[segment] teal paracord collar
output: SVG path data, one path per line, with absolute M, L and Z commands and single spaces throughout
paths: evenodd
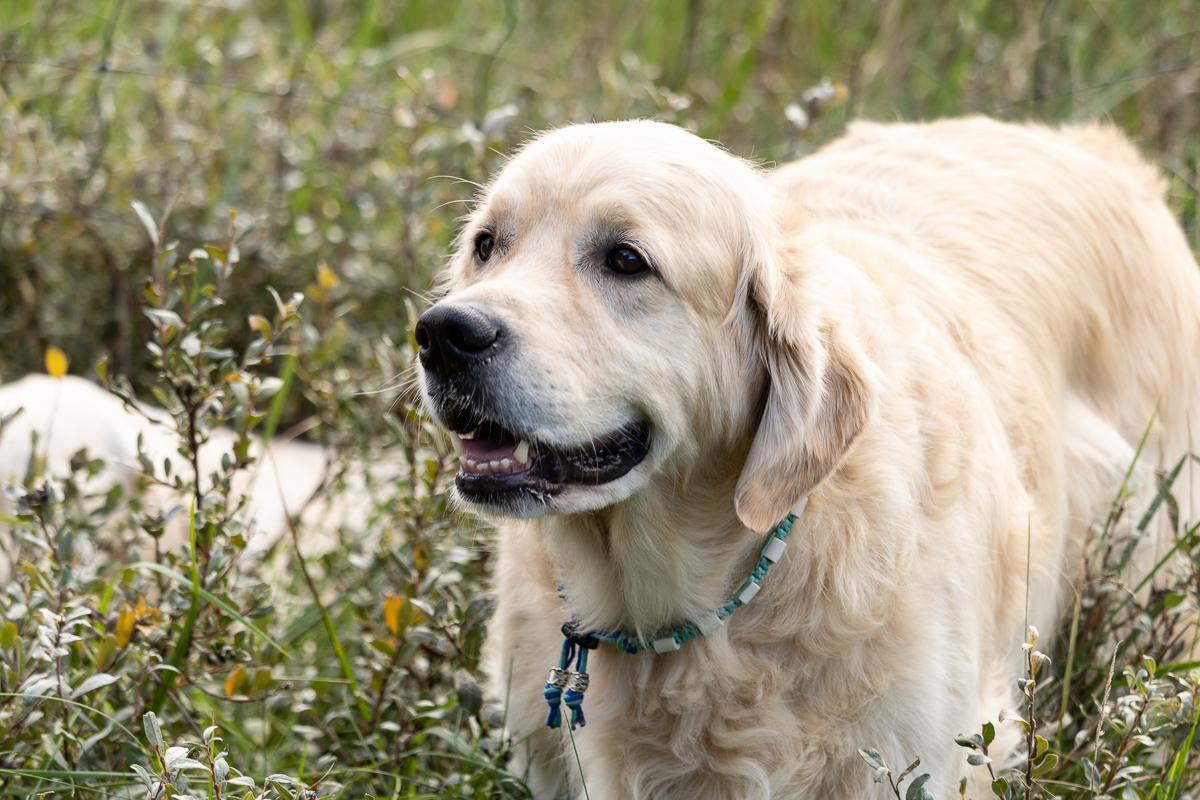
M 678 650 L 690 640 L 715 632 L 736 609 L 748 603 L 760 590 L 762 581 L 771 565 L 779 560 L 786 546 L 785 540 L 806 506 L 808 498 L 804 497 L 776 527 L 762 548 L 759 559 L 746 579 L 721 607 L 705 617 L 647 641 L 620 631 L 590 630 L 580 631 L 574 618 L 562 626 L 564 638 L 558 666 L 551 669 L 544 693 L 550 709 L 546 723 L 548 727 L 557 728 L 561 725 L 560 703 L 565 703 L 572 712 L 570 723 L 572 729 L 586 725 L 582 707 L 583 695 L 588 686 L 589 677 L 586 671 L 588 652 L 603 643 L 613 644 L 621 651 L 630 655 L 650 651 L 661 654 Z M 575 669 L 570 668 L 572 659 L 576 659 Z M 560 597 L 564 589 L 559 586 Z

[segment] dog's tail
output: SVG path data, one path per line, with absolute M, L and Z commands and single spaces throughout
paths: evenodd
M 1062 126 L 1059 133 L 1073 145 L 1115 167 L 1119 167 L 1147 189 L 1152 196 L 1161 197 L 1165 195 L 1167 186 L 1157 167 L 1143 159 L 1134 145 L 1122 131 L 1111 124 L 1098 123 Z

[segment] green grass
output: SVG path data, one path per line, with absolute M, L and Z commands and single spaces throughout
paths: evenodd
M 103 797 L 144 792 L 134 766 L 156 773 L 168 746 L 190 740 L 200 768 L 164 776 L 183 794 L 207 795 L 218 752 L 265 791 L 267 775 L 286 774 L 332 796 L 443 797 L 523 796 L 521 783 L 505 773 L 504 709 L 479 704 L 472 681 L 490 607 L 480 592 L 488 570 L 476 525 L 447 513 L 444 441 L 400 394 L 414 355 L 410 326 L 472 194 L 530 132 L 569 122 L 653 115 L 689 127 L 752 159 L 777 162 L 803 155 L 839 134 L 852 119 L 919 119 L 973 112 L 1050 122 L 1109 119 L 1129 132 L 1170 178 L 1169 203 L 1197 242 L 1200 8 L 1188 3 L 1085 0 L 1033 3 L 689 1 L 608 3 L 267 0 L 256 2 L 0 0 L 0 378 L 41 371 L 47 346 L 65 349 L 77 374 L 91 375 L 100 363 L 116 388 L 171 408 L 185 457 L 217 420 L 247 431 L 295 431 L 338 448 L 343 466 L 357 458 L 400 465 L 403 478 L 369 483 L 365 525 L 343 528 L 338 552 L 310 558 L 267 587 L 262 570 L 243 562 L 236 497 L 220 490 L 200 498 L 195 544 L 139 567 L 128 543 L 155 530 L 153 512 L 136 496 L 84 499 L 81 480 L 98 466 L 81 459 L 75 478 L 44 483 L 38 462 L 13 496 L 24 570 L 0 596 L 0 795 Z M 1144 603 L 1121 588 L 1123 495 L 1090 549 L 1086 576 L 1036 693 L 1037 724 L 1060 761 L 1043 775 L 1040 792 L 1091 799 L 1104 787 L 1162 800 L 1196 792 L 1195 710 L 1179 699 L 1195 688 L 1195 659 L 1177 648 L 1197 601 L 1194 577 L 1165 561 Z M 807 105 L 811 126 L 796 128 L 787 111 L 825 77 L 837 88 L 831 100 Z M 189 359 L 179 348 L 185 331 L 233 354 Z M 220 415 L 199 421 L 188 386 L 224 399 Z M 1195 564 L 1196 530 L 1176 532 L 1181 564 Z M 130 206 L 144 202 L 157 226 L 171 206 L 160 243 Z M 153 708 L 165 739 L 156 756 L 142 726 Z M 38 698 L 20 696 L 42 674 L 66 681 Z M 117 679 L 71 700 L 70 692 L 101 671 Z M 146 311 L 180 313 L 183 330 L 155 324 Z M 274 558 L 297 565 L 287 538 Z M 146 464 L 147 482 L 164 478 L 163 464 Z M 325 493 L 343 492 L 345 475 L 337 471 Z M 280 778 L 270 795 L 298 794 Z M 1173 508 L 1168 473 L 1160 502 Z M 1112 705 L 1095 735 L 1105 693 Z M 207 243 L 208 259 L 186 256 Z

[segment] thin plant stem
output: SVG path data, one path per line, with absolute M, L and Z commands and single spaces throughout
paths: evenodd
M 1067 713 L 1070 688 L 1073 675 L 1079 625 L 1080 621 L 1082 600 L 1082 589 L 1085 576 L 1085 569 L 1086 559 L 1081 556 L 1079 560 L 1079 572 L 1075 588 L 1075 598 L 1068 644 L 1068 653 L 1064 670 L 1059 717 L 1059 731 L 1064 729 L 1062 723 Z
M 1110 694 L 1113 676 L 1115 669 L 1115 663 L 1117 656 L 1117 651 L 1122 643 L 1118 642 L 1117 648 L 1115 648 L 1105 685 L 1105 689 L 1102 701 L 1100 705 L 1099 714 L 1096 730 L 1096 747 L 1093 756 L 1093 766 L 1095 775 L 1099 775 L 1099 759 L 1101 748 L 1103 723 Z
M 573 735 L 573 728 L 569 723 L 564 727 L 567 727 L 574 754 L 579 772 L 580 779 L 586 800 L 591 800 L 586 785 L 586 781 L 578 752 Z
M 194 500 L 189 517 L 189 530 L 191 553 L 191 574 L 192 594 L 191 603 L 178 639 L 167 664 L 174 670 L 167 670 L 162 677 L 159 689 L 154 696 L 150 704 L 150 710 L 157 713 L 173 687 L 177 670 L 181 669 L 190 647 L 194 626 L 200 610 L 201 591 L 196 553 L 196 537 L 195 522 L 196 506 Z
M 362 720 L 369 724 L 371 717 L 370 708 L 360 691 L 350 663 L 338 636 L 332 619 L 320 598 L 320 592 L 308 569 L 307 562 L 302 554 L 295 525 L 288 510 L 280 481 L 278 467 L 275 471 L 277 487 L 284 510 L 284 514 L 297 563 L 323 621 L 325 628 L 338 660 L 343 674 L 349 685 Z M 264 441 L 264 454 L 274 462 L 273 455 L 269 449 L 269 442 Z

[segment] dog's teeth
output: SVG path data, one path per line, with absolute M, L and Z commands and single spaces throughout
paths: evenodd
M 491 460 L 489 466 L 492 471 L 498 471 L 500 467 L 500 462 L 496 460 Z
M 466 440 L 470 440 L 475 438 L 478 433 L 478 429 L 468 432 L 458 434 L 461 439 Z
M 453 447 L 456 453 L 461 457 L 463 453 L 463 447 L 461 437 L 460 437 L 452 431 L 450 431 L 449 436 Z
M 512 467 L 513 462 L 509 458 L 505 458 L 500 460 L 499 465 L 502 471 L 506 472 L 510 472 Z
M 522 439 L 514 450 L 515 462 L 522 464 L 527 463 L 530 446 L 528 442 Z

